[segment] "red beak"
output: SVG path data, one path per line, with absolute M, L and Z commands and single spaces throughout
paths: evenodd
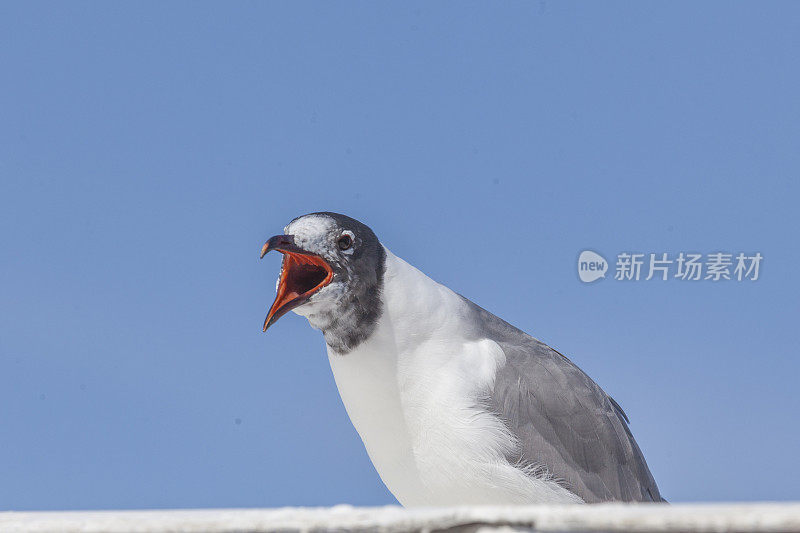
M 276 297 L 264 322 L 263 331 L 267 330 L 271 325 L 287 312 L 306 302 L 311 296 L 330 283 L 333 277 L 333 268 L 319 255 L 303 250 L 294 244 L 294 238 L 290 235 L 278 235 L 269 239 L 262 248 L 261 257 L 272 250 L 277 250 L 284 255 Z

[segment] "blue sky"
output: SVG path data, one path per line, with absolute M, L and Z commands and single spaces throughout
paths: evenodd
M 3 2 L 0 7 L 0 235 L 2 239 L 0 333 L 0 509 L 163 508 L 393 503 L 350 424 L 332 380 L 321 335 L 292 313 L 263 335 L 260 327 L 272 298 L 280 257 L 257 258 L 262 243 L 297 215 L 322 209 L 346 213 L 370 225 L 389 248 L 431 276 L 570 356 L 624 407 L 662 492 L 671 501 L 800 499 L 800 442 L 797 346 L 800 136 L 800 3 L 682 3 L 430 2 L 65 3 Z M 579 282 L 575 258 L 586 248 L 612 259 L 619 252 L 761 252 L 764 262 L 757 282 Z

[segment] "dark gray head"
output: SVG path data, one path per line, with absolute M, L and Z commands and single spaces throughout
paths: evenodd
M 285 234 L 271 237 L 262 249 L 262 256 L 273 249 L 285 254 L 277 289 L 277 295 L 264 323 L 264 331 L 289 310 L 306 317 L 312 326 L 323 331 L 327 343 L 335 352 L 346 354 L 371 335 L 381 312 L 380 296 L 385 266 L 385 250 L 370 228 L 356 220 L 341 214 L 322 212 L 300 216 L 291 221 L 284 229 Z

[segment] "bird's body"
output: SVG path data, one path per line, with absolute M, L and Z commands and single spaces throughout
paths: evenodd
M 330 364 L 346 409 L 384 483 L 403 505 L 502 504 L 536 502 L 560 503 L 583 501 L 554 481 L 527 474 L 506 458 L 515 451 L 509 446 L 511 434 L 498 417 L 490 412 L 488 401 L 498 368 L 506 364 L 504 352 L 495 341 L 485 338 L 473 338 L 465 331 L 462 321 L 472 311 L 467 302 L 451 290 L 435 282 L 407 263 L 387 251 L 383 294 L 384 308 L 372 337 L 344 356 L 328 348 Z
M 383 482 L 404 506 L 476 504 L 572 503 L 608 501 L 663 501 L 619 406 L 566 357 L 433 280 L 383 247 L 366 226 L 341 215 L 323 213 L 303 216 L 286 226 L 287 235 L 272 237 L 263 250 L 279 249 L 296 260 L 283 266 L 277 299 L 267 319 L 266 327 L 289 306 L 325 334 L 330 363 L 344 406 Z M 302 272 L 296 261 L 320 263 L 315 276 L 313 264 Z M 339 252 L 321 243 L 338 242 Z M 324 267 L 331 272 L 323 283 Z

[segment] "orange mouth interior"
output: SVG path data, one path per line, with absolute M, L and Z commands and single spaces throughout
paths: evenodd
M 265 320 L 263 330 L 264 332 L 271 324 L 290 310 L 302 304 L 311 296 L 329 283 L 333 276 L 333 270 L 324 259 L 316 255 L 278 249 L 284 255 L 278 288 L 276 297 Z

